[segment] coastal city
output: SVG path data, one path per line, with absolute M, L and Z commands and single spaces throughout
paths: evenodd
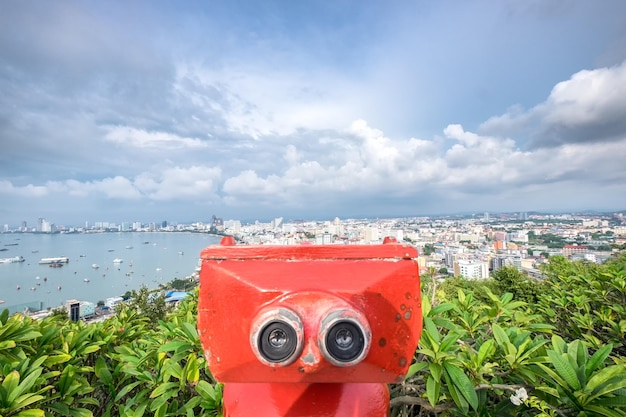
M 540 267 L 550 256 L 561 255 L 570 259 L 582 259 L 600 264 L 614 253 L 626 249 L 626 215 L 624 211 L 604 213 L 487 213 L 469 215 L 366 219 L 300 220 L 285 221 L 281 216 L 268 222 L 257 221 L 248 223 L 237 220 L 225 220 L 213 215 L 210 221 L 181 224 L 164 221 L 157 223 L 130 222 L 118 224 L 107 222 L 86 223 L 78 227 L 57 226 L 40 217 L 35 227 L 29 227 L 26 222 L 13 229 L 5 224 L 1 233 L 92 233 L 121 232 L 191 232 L 233 236 L 239 244 L 287 245 L 312 244 L 320 245 L 343 244 L 379 244 L 386 236 L 415 246 L 419 252 L 418 262 L 422 273 L 436 273 L 439 277 L 461 276 L 467 279 L 487 279 L 491 272 L 506 266 L 512 266 L 533 277 L 541 277 Z M 19 258 L 1 258 L 0 262 L 20 262 Z

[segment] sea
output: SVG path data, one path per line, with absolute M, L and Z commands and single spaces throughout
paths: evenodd
M 36 234 L 32 233 L 0 233 L 0 258 L 24 257 L 26 261 L 13 263 L 0 263 L 0 311 L 8 307 L 11 313 L 23 310 L 27 307 L 33 310 L 55 308 L 72 299 L 96 303 L 141 287 L 156 288 L 177 278 L 184 279 L 194 274 L 199 266 L 200 253 L 205 247 L 219 243 L 221 236 L 207 234 L 184 232 L 107 232 L 101 233 Z M 47 264 L 39 264 L 41 258 L 68 257 L 69 262 L 60 267 L 51 267 Z

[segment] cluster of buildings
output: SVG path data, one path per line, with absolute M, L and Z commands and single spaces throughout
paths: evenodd
M 443 275 L 462 276 L 469 279 L 487 279 L 491 272 L 506 266 L 512 266 L 532 276 L 541 276 L 539 265 L 547 261 L 548 256 L 560 255 L 573 259 L 585 259 L 591 262 L 602 262 L 610 257 L 613 252 L 626 248 L 626 216 L 622 213 L 573 215 L 569 214 L 485 214 L 481 216 L 427 217 L 384 219 L 352 219 L 346 220 L 285 222 L 283 218 L 277 218 L 268 223 L 243 224 L 237 220 L 226 220 L 219 231 L 228 235 L 233 235 L 243 244 L 254 244 L 292 245 L 307 242 L 315 244 L 372 244 L 381 243 L 384 237 L 389 236 L 416 246 L 420 254 L 418 261 L 422 272 L 437 273 Z
M 624 212 L 612 213 L 556 214 L 523 213 L 456 216 L 419 217 L 383 219 L 336 219 L 325 221 L 286 221 L 280 217 L 267 222 L 244 223 L 239 220 L 224 220 L 213 215 L 210 221 L 184 224 L 130 222 L 120 224 L 97 222 L 79 227 L 56 227 L 42 218 L 34 229 L 29 229 L 24 221 L 19 231 L 77 233 L 150 231 L 159 232 L 177 232 L 184 231 L 232 235 L 242 244 L 296 245 L 304 243 L 311 244 L 377 244 L 389 236 L 416 246 L 420 254 L 418 261 L 422 272 L 436 273 L 443 275 L 463 276 L 470 279 L 485 279 L 492 272 L 506 266 L 512 266 L 531 275 L 540 276 L 539 266 L 550 256 L 561 255 L 574 259 L 585 259 L 591 262 L 603 262 L 615 251 L 626 249 L 626 216 Z

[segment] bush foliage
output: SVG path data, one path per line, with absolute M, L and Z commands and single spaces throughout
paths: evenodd
M 621 255 L 602 265 L 568 261 L 563 258 L 552 258 L 545 269 L 546 279 L 540 282 L 532 280 L 513 269 L 500 270 L 488 281 L 468 281 L 458 278 L 450 279 L 438 286 L 425 284 L 423 300 L 424 331 L 412 365 L 404 383 L 392 386 L 391 416 L 626 416 L 626 255 Z M 0 416 L 214 416 L 221 415 L 221 385 L 214 382 L 206 365 L 196 328 L 197 292 L 165 316 L 162 309 L 122 307 L 113 317 L 98 323 L 73 323 L 57 315 L 39 321 L 18 314 L 10 317 L 6 309 L 0 316 Z M 437 282 L 425 276 L 424 283 Z

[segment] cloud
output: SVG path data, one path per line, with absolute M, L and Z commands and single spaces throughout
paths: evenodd
M 202 200 L 204 201 L 214 199 L 221 173 L 221 169 L 217 167 L 197 166 L 192 166 L 185 168 L 176 167 L 165 170 L 157 176 L 145 173 L 140 175 L 135 179 L 134 184 L 148 199 L 157 201 L 181 199 L 182 200 Z
M 626 137 L 626 60 L 620 64 L 615 66 L 577 72 L 568 80 L 556 83 L 547 100 L 525 112 L 517 106 L 503 115 L 490 118 L 479 127 L 481 132 L 496 134 L 515 134 L 527 137 L 530 147 L 536 148 L 557 146 L 569 143 L 594 143 L 606 141 L 620 141 Z
M 68 206 L 89 208 L 87 212 L 118 210 L 185 213 L 193 207 L 206 214 L 207 206 L 230 213 L 267 213 L 276 214 L 369 212 L 443 212 L 452 208 L 502 210 L 506 208 L 587 204 L 624 206 L 625 174 L 622 160 L 626 131 L 626 62 L 621 52 L 624 2 L 545 4 L 535 1 L 523 6 L 383 6 L 353 3 L 276 6 L 272 3 L 166 5 L 71 3 L 33 8 L 16 1 L 3 8 L 0 25 L 0 192 L 6 204 L 0 210 L 19 218 L 27 205 L 32 213 L 54 205 L 63 214 Z
M 47 196 L 49 192 L 47 186 L 35 185 L 30 184 L 23 186 L 16 186 L 9 181 L 5 180 L 0 180 L 0 194 L 6 195 L 10 197 L 28 197 L 26 198 L 34 197 L 34 198 Z
M 261 173 L 255 169 L 233 170 L 228 161 L 211 166 L 205 164 L 173 167 L 151 172 L 145 171 L 133 177 L 115 176 L 96 181 L 50 181 L 42 185 L 15 186 L 8 181 L 0 181 L 0 193 L 17 196 L 49 196 L 90 199 L 112 199 L 143 204 L 188 204 L 192 206 L 211 204 L 234 211 L 264 211 L 319 212 L 337 207 L 358 207 L 365 211 L 392 204 L 407 209 L 412 201 L 419 207 L 432 209 L 484 207 L 486 201 L 499 201 L 501 205 L 540 204 L 537 199 L 555 189 L 571 202 L 578 198 L 578 193 L 595 193 L 602 189 L 612 189 L 611 194 L 602 201 L 619 201 L 625 190 L 626 167 L 622 160 L 626 139 L 597 143 L 577 143 L 523 151 L 513 139 L 472 132 L 457 124 L 447 126 L 443 131 L 446 140 L 392 139 L 363 120 L 357 120 L 344 129 L 319 135 L 314 143 L 291 140 L 277 156 L 263 163 L 274 168 Z
M 151 132 L 126 126 L 114 126 L 110 130 L 106 135 L 105 140 L 116 143 L 130 146 L 138 148 L 155 148 L 165 150 L 170 149 L 183 148 L 192 149 L 205 148 L 209 145 L 198 138 L 188 138 L 165 132 Z

